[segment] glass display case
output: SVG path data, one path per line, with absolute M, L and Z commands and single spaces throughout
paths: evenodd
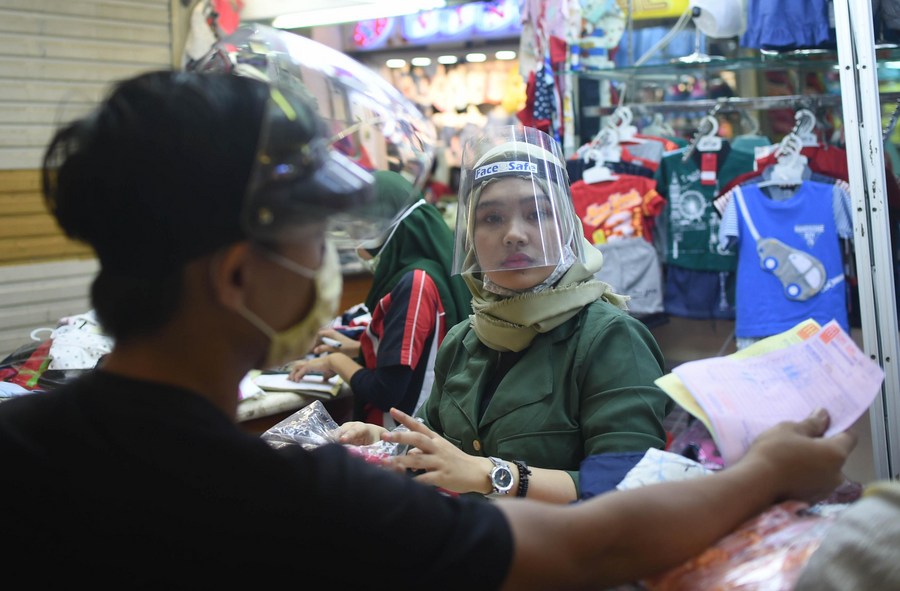
M 900 48 L 876 46 L 871 5 L 850 0 L 834 0 L 837 49 L 775 53 L 759 51 L 750 56 L 734 52 L 723 59 L 700 62 L 672 61 L 642 66 L 568 72 L 575 88 L 576 146 L 592 140 L 621 105 L 628 106 L 639 129 L 651 121 L 668 123 L 677 135 L 689 140 L 697 134 L 704 118 L 714 114 L 720 124 L 720 135 L 727 137 L 754 130 L 776 142 L 798 125 L 794 113 L 803 108 L 816 115 L 816 132 L 822 140 L 846 146 L 853 211 L 855 261 L 858 277 L 863 350 L 884 369 L 885 377 L 881 393 L 869 411 L 874 469 L 877 478 L 898 478 L 900 474 L 900 336 L 897 318 L 898 253 L 894 252 L 892 234 L 900 234 L 900 228 L 892 228 L 887 204 L 885 162 L 895 161 L 887 170 L 900 171 L 900 157 L 895 145 L 900 139 L 896 126 L 900 101 Z
M 589 141 L 618 106 L 626 105 L 633 111 L 638 128 L 660 116 L 682 136 L 689 139 L 704 116 L 714 110 L 719 114 L 725 135 L 732 126 L 736 135 L 752 129 L 777 141 L 793 128 L 795 110 L 808 109 L 815 113 L 821 127 L 818 132 L 827 140 L 842 141 L 841 83 L 838 51 L 800 50 L 780 54 L 761 52 L 702 63 L 683 63 L 676 60 L 670 63 L 574 72 L 578 142 Z M 884 121 L 887 128 L 900 98 L 900 47 L 876 48 L 875 55 Z

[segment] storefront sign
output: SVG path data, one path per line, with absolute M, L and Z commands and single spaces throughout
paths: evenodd
M 362 21 L 353 26 L 352 36 L 353 50 L 374 50 L 394 45 L 403 46 L 407 44 L 416 46 L 439 42 L 469 40 L 473 37 L 481 38 L 516 37 L 521 31 L 521 21 L 517 0 L 499 0 L 492 2 L 474 2 L 453 7 L 422 12 L 408 16 Z
M 634 20 L 640 20 L 662 18 L 676 18 L 682 15 L 687 9 L 689 4 L 689 0 L 630 0 L 633 12 L 632 16 Z M 627 16 L 629 0 L 618 0 L 621 7 Z

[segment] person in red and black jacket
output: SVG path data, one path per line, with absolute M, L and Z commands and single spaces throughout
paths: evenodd
M 380 198 L 408 201 L 399 219 L 379 238 L 364 244 L 356 251 L 373 271 L 373 283 L 364 302 L 373 317 L 357 341 L 332 328 L 323 329 L 314 352 L 320 357 L 295 361 L 289 378 L 299 381 L 306 373 L 318 372 L 328 377 L 339 374 L 352 389 L 354 400 L 353 418 L 390 428 L 395 425 L 388 412 L 393 406 L 413 415 L 431 392 L 435 354 L 448 329 L 467 317 L 470 312 L 471 295 L 460 275 L 451 275 L 451 258 L 453 250 L 453 233 L 436 207 L 425 200 L 402 175 L 391 171 L 379 171 L 374 174 L 376 190 Z

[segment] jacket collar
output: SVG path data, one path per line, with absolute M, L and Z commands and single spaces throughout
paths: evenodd
M 579 314 L 535 339 L 521 358 L 510 371 L 506 378 L 513 377 L 512 384 L 516 391 L 498 390 L 490 402 L 480 423 L 484 426 L 524 406 L 540 401 L 553 393 L 554 384 L 560 381 L 557 377 L 558 372 L 568 370 L 559 366 L 558 344 L 572 339 L 581 323 Z M 477 416 L 478 402 L 478 392 L 483 391 L 500 352 L 489 349 L 480 342 L 475 332 L 470 330 L 461 342 L 469 355 L 469 374 L 474 380 L 475 386 L 461 399 L 454 401 L 474 423 Z

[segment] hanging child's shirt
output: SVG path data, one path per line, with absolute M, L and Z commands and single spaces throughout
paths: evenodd
M 640 238 L 652 243 L 655 220 L 665 206 L 665 201 L 656 190 L 656 181 L 642 176 L 620 174 L 613 180 L 595 183 L 588 183 L 582 180 L 573 183 L 571 189 L 574 208 L 582 223 L 585 237 L 594 245 L 627 238 Z
M 741 47 L 777 50 L 789 50 L 803 48 L 814 48 L 831 45 L 835 42 L 834 27 L 829 18 L 829 0 L 749 0 L 747 27 L 741 38 Z
M 723 140 L 718 151 L 695 152 L 685 161 L 683 149 L 664 156 L 657 173 L 657 190 L 667 203 L 657 221 L 655 239 L 661 260 L 666 263 L 664 302 L 665 311 L 672 315 L 697 319 L 733 319 L 735 314 L 733 306 L 733 275 L 737 260 L 736 254 L 720 248 L 718 235 L 719 217 L 712 204 L 722 187 L 735 177 L 753 169 L 753 155 L 745 152 L 733 150 L 727 141 Z
M 849 181 L 849 166 L 846 149 L 824 144 L 823 146 L 804 146 L 801 150 L 801 154 L 807 158 L 809 167 L 815 172 L 845 181 Z M 900 207 L 900 184 L 894 174 L 889 160 L 885 160 L 885 192 L 888 204 L 892 209 Z M 760 171 L 777 162 L 776 145 L 768 149 L 761 149 L 756 152 L 755 168 Z
M 769 182 L 772 178 L 773 168 L 770 166 L 752 176 L 742 175 L 736 179 L 746 178 L 742 182 L 730 184 L 729 189 L 714 200 L 714 207 L 721 217 L 720 236 L 736 236 L 736 226 L 737 222 L 736 211 L 733 207 L 729 208 L 728 205 L 734 193 L 733 189 L 737 186 L 755 185 Z M 849 194 L 849 184 L 844 180 L 815 172 L 808 166 L 804 166 L 799 179 L 805 181 L 814 181 L 826 184 L 837 184 Z M 778 198 L 773 192 L 778 190 L 774 188 L 765 192 L 771 197 Z M 786 199 L 792 196 L 792 192 L 781 196 Z
M 612 180 L 590 183 L 580 180 L 572 184 L 571 189 L 575 212 L 581 221 L 585 237 L 604 254 L 603 268 L 596 273 L 596 278 L 612 285 L 616 291 L 629 296 L 629 313 L 642 319 L 663 313 L 662 271 L 657 251 L 653 245 L 653 229 L 656 218 L 666 203 L 655 189 L 656 183 L 654 179 L 636 175 L 616 174 Z
M 615 174 L 624 174 L 636 176 L 642 176 L 647 178 L 654 179 L 656 174 L 654 169 L 630 162 L 607 162 L 600 163 L 608 168 Z M 583 179 L 583 172 L 586 168 L 590 168 L 598 163 L 594 160 L 586 160 L 581 157 L 566 159 L 566 167 L 570 185 Z
M 733 271 L 736 265 L 735 253 L 721 251 L 718 239 L 719 217 L 712 204 L 719 193 L 719 189 L 735 177 L 753 169 L 753 156 L 745 152 L 732 150 L 727 141 L 722 140 L 722 149 L 715 152 L 694 152 L 687 160 L 683 161 L 683 150 L 670 153 L 662 159 L 657 175 L 657 190 L 667 202 L 660 220 L 665 229 L 664 258 L 666 264 L 694 270 L 711 271 Z
M 639 238 L 631 238 L 595 245 L 603 253 L 604 259 L 602 268 L 595 274 L 595 278 L 612 286 L 616 292 L 629 296 L 628 313 L 647 323 L 652 315 L 658 321 L 660 316 L 664 312 L 662 270 L 656 249 L 647 241 Z
M 759 186 L 750 184 L 735 188 L 731 199 L 726 207 L 726 216 L 734 215 L 728 211 L 733 208 L 738 220 L 736 242 L 738 253 L 736 296 L 735 336 L 739 338 L 761 338 L 782 332 L 810 317 L 823 325 L 834 319 L 849 333 L 848 312 L 843 258 L 839 239 L 852 237 L 851 205 L 850 197 L 843 185 L 804 181 L 788 199 L 772 199 Z M 720 239 L 727 242 L 729 238 L 724 230 Z

